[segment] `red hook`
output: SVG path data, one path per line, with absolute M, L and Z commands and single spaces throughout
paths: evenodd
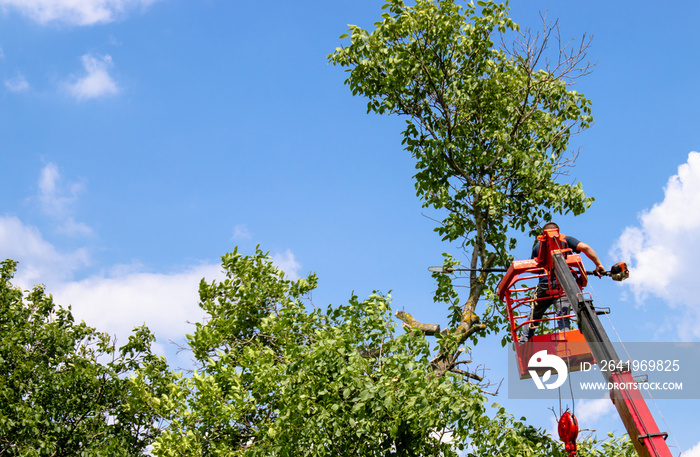
M 565 443 L 565 450 L 569 453 L 569 457 L 575 457 L 577 448 L 576 443 L 577 436 L 579 431 L 577 418 L 574 415 L 567 411 L 561 417 L 558 424 L 558 431 L 560 439 Z

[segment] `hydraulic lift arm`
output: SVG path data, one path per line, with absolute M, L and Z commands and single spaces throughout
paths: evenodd
M 592 299 L 585 297 L 578 285 L 561 251 L 553 251 L 552 256 L 553 268 L 558 281 L 577 315 L 580 330 L 589 344 L 593 355 L 597 361 L 605 360 L 609 362 L 607 366 L 616 367 L 611 371 L 600 371 L 611 387 L 610 396 L 640 457 L 673 457 L 665 441 L 667 434 L 660 431 L 639 390 L 634 389 L 635 383 L 628 364 L 623 364 L 616 352 L 595 311 Z

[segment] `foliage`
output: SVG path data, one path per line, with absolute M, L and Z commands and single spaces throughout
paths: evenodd
M 562 442 L 553 439 L 541 430 L 523 423 L 526 419 L 522 417 L 519 422 L 499 404 L 495 403 L 493 405 L 497 412 L 493 418 L 483 417 L 478 420 L 472 436 L 471 445 L 468 450 L 467 457 L 502 456 L 518 455 L 524 457 L 540 456 L 557 457 L 566 457 Z
M 592 124 L 590 101 L 569 86 L 590 71 L 590 64 L 582 64 L 589 44 L 584 37 L 577 48 L 561 41 L 557 24 L 544 26 L 542 35 L 524 31 L 509 17 L 507 5 L 486 1 L 462 4 L 455 0 L 416 0 L 408 4 L 401 0 L 385 0 L 381 17 L 370 32 L 352 24 L 346 36 L 351 41 L 328 56 L 330 62 L 347 69 L 346 83 L 354 94 L 367 98 L 367 112 L 398 115 L 406 119 L 402 143 L 415 160 L 415 191 L 425 207 L 435 208 L 442 219 L 435 230 L 447 242 L 460 241 L 467 255 L 468 296 L 464 298 L 455 291 L 454 276 L 434 272 L 437 285 L 434 301 L 448 304 L 450 327 L 436 334 L 440 349 L 430 365 L 435 374 L 457 373 L 473 379 L 478 377 L 457 367 L 463 344 L 489 332 L 500 333 L 507 343 L 507 323 L 494 291 L 499 277 L 487 270 L 511 263 L 510 251 L 516 247 L 515 233 L 537 233 L 541 222 L 551 220 L 553 214 L 583 213 L 594 200 L 585 196 L 580 183 L 567 184 L 560 179 L 577 158 L 568 151 L 571 136 Z M 513 419 L 500 407 L 495 417 L 479 416 L 470 438 L 469 455 L 560 455 L 559 447 L 541 432 Z M 611 441 L 601 444 L 588 442 L 584 455 L 614 454 L 629 441 Z M 410 327 L 432 333 L 435 326 L 421 323 L 407 313 L 398 316 Z M 444 271 L 462 264 L 445 253 Z M 495 303 L 478 316 L 477 304 L 484 300 Z M 555 52 L 548 51 L 553 40 Z
M 590 102 L 582 95 L 567 88 L 566 79 L 580 59 L 564 62 L 553 69 L 538 69 L 538 57 L 528 53 L 544 49 L 524 49 L 524 55 L 495 48 L 492 39 L 494 32 L 518 31 L 518 27 L 507 15 L 507 7 L 491 2 L 479 2 L 482 7 L 478 15 L 472 3 L 461 6 L 452 0 L 419 0 L 411 7 L 398 0 L 388 0 L 384 7 L 387 11 L 371 33 L 356 26 L 350 26 L 351 44 L 329 55 L 331 62 L 350 68 L 347 83 L 353 92 L 369 98 L 368 111 L 403 115 L 408 118 L 403 143 L 416 160 L 416 191 L 426 205 L 450 211 L 438 231 L 447 241 L 465 237 L 465 243 L 479 251 L 491 247 L 489 252 L 479 252 L 487 267 L 507 259 L 505 235 L 509 228 L 534 228 L 552 212 L 583 212 L 590 201 L 584 197 L 579 185 L 560 184 L 553 178 L 560 170 L 572 130 L 590 125 Z
M 182 377 L 171 386 L 171 395 L 153 400 L 171 419 L 170 427 L 158 438 L 153 451 L 158 456 L 239 455 L 319 456 L 332 455 L 452 455 L 489 433 L 498 437 L 509 418 L 503 410 L 498 410 L 492 420 L 485 412 L 486 399 L 474 385 L 451 373 L 436 377 L 429 364 L 430 350 L 425 336 L 417 331 L 395 334 L 395 325 L 390 316 L 389 297 L 376 292 L 363 301 L 353 295 L 347 305 L 309 310 L 310 293 L 318 281 L 314 275 L 292 282 L 272 265 L 270 260 L 259 248 L 253 256 L 242 256 L 235 251 L 222 257 L 227 280 L 200 285 L 201 307 L 210 314 L 187 339 L 200 368 L 190 377 Z M 552 441 L 538 432 L 528 441 L 516 441 L 526 450 Z
M 169 399 L 173 420 L 171 426 L 159 439 L 153 452 L 158 455 L 385 455 L 394 450 L 397 455 L 450 455 L 450 446 L 441 442 L 431 431 L 442 431 L 451 423 L 467 423 L 473 411 L 481 409 L 481 400 L 470 385 L 427 375 L 426 361 L 430 351 L 422 335 L 408 333 L 396 336 L 389 315 L 389 298 L 377 293 L 362 301 L 353 296 L 347 305 L 308 312 L 302 301 L 316 285 L 315 275 L 296 281 L 286 280 L 259 249 L 255 256 L 245 257 L 235 252 L 222 258 L 227 280 L 200 285 L 201 307 L 211 315 L 206 324 L 199 324 L 188 340 L 201 369 L 190 378 L 180 379 L 178 392 Z
M 632 442 L 627 435 L 621 436 L 616 436 L 612 433 L 608 433 L 608 438 L 605 440 L 601 440 L 594 437 L 590 437 L 583 440 L 578 444 L 578 455 L 581 457 L 603 457 L 607 456 L 624 457 L 635 457 L 638 455 Z
M 584 196 L 581 185 L 561 183 L 557 178 L 574 159 L 567 155 L 570 136 L 591 124 L 590 103 L 583 95 L 569 88 L 572 80 L 588 72 L 588 66 L 580 66 L 588 43 L 572 50 L 559 41 L 559 50 L 550 61 L 546 50 L 557 26 L 546 28 L 540 37 L 524 32 L 509 18 L 507 6 L 488 1 L 460 5 L 454 0 L 417 0 L 411 6 L 400 0 L 386 0 L 382 17 L 371 32 L 356 26 L 349 26 L 350 45 L 338 48 L 329 57 L 330 62 L 348 69 L 347 83 L 354 95 L 366 96 L 368 112 L 401 115 L 407 120 L 402 143 L 416 161 L 415 188 L 424 205 L 438 210 L 445 216 L 436 230 L 446 242 L 460 240 L 469 256 L 468 267 L 474 269 L 508 265 L 516 241 L 509 233 L 532 231 L 555 213 L 582 213 L 593 200 Z M 486 272 L 473 271 L 469 276 L 469 296 L 462 304 L 458 323 L 452 330 L 463 341 L 472 335 L 497 328 L 499 323 L 481 324 L 475 308 L 485 291 L 492 290 L 498 278 Z M 455 356 L 444 351 L 438 370 L 449 370 L 454 366 Z M 516 37 L 512 45 L 494 45 L 494 37 Z
M 469 457 L 518 455 L 524 457 L 536 456 L 563 457 L 568 456 L 561 441 L 550 437 L 542 431 L 526 424 L 524 416 L 517 420 L 498 404 L 494 402 L 493 406 L 498 410 L 493 418 L 480 418 L 476 424 L 476 429 L 471 437 L 471 443 L 465 456 Z M 609 432 L 606 440 L 601 440 L 593 436 L 582 438 L 580 434 L 577 443 L 577 457 L 637 457 L 634 446 L 627 436 L 616 436 Z
M 353 295 L 346 305 L 317 310 L 309 298 L 317 282 L 315 275 L 295 281 L 288 280 L 259 249 L 254 256 L 242 256 L 235 251 L 223 257 L 227 280 L 200 284 L 201 307 L 210 314 L 187 339 L 200 369 L 189 376 L 167 372 L 164 360 L 149 353 L 153 336 L 141 327 L 118 352 L 109 338 L 82 323 L 76 324 L 69 310 L 56 306 L 39 286 L 26 296 L 10 284 L 15 264 L 11 261 L 2 262 L 0 292 L 0 456 L 142 456 L 153 441 L 152 454 L 162 456 L 234 455 L 257 456 L 394 455 L 413 456 L 560 455 L 561 445 L 540 431 L 512 418 L 499 406 L 489 412 L 484 394 L 464 378 L 448 372 L 439 377 L 432 370 L 428 343 L 422 331 L 397 332 L 390 314 L 390 297 L 375 292 L 364 301 Z M 615 455 L 621 443 L 606 443 L 590 456 Z
M 8 260 L 0 263 L 0 456 L 68 456 L 85 455 L 124 456 L 141 455 L 159 431 L 154 413 L 142 400 L 147 393 L 150 397 L 164 385 L 165 361 L 149 352 L 153 337 L 145 327 L 138 328 L 126 344 L 117 351 L 107 335 L 99 333 L 82 322 L 75 323 L 70 310 L 56 306 L 38 285 L 25 297 L 22 291 L 10 284 L 17 263 Z M 137 370 L 141 371 L 141 382 L 138 388 L 127 375 Z

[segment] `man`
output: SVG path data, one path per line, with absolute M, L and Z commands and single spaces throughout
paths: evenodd
M 530 320 L 538 320 L 542 318 L 550 305 L 555 304 L 555 313 L 556 317 L 568 315 L 570 305 L 566 296 L 554 299 L 547 293 L 550 288 L 548 277 L 541 277 L 536 290 L 537 301 L 533 302 L 530 315 Z M 597 277 L 601 277 L 606 271 L 594 250 L 588 245 L 571 236 L 565 236 L 562 248 L 570 248 L 577 253 L 583 252 L 596 266 L 594 273 Z M 520 339 L 521 343 L 527 342 L 534 334 L 540 322 L 535 322 L 523 328 Z M 570 330 L 570 318 L 557 319 L 559 331 Z M 554 229 L 559 233 L 559 228 L 557 224 L 553 222 L 549 222 L 543 226 L 543 231 Z M 538 241 L 533 248 L 532 258 L 536 258 L 539 252 L 540 242 Z

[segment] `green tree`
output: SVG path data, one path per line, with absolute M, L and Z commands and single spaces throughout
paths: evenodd
M 508 452 L 517 449 L 520 455 L 558 455 L 560 445 L 542 433 L 515 420 L 499 407 L 487 414 L 485 394 L 462 377 L 451 373 L 436 377 L 430 366 L 430 348 L 422 331 L 396 332 L 389 305 L 390 297 L 377 293 L 361 301 L 354 295 L 347 304 L 322 310 L 314 307 L 309 297 L 317 282 L 315 275 L 295 281 L 288 280 L 259 248 L 253 256 L 242 256 L 235 251 L 222 257 L 226 280 L 200 284 L 201 307 L 209 316 L 187 339 L 199 367 L 192 376 L 182 377 L 170 386 L 170 394 L 150 401 L 171 419 L 170 426 L 157 439 L 152 453 L 159 456 L 243 455 L 248 456 L 325 456 L 329 455 L 396 456 L 455 456 L 459 449 L 481 449 L 469 443 L 501 442 L 509 429 L 528 429 L 529 433 L 510 436 Z M 480 452 L 472 455 L 497 455 Z
M 399 115 L 407 120 L 402 143 L 416 161 L 415 188 L 425 207 L 435 208 L 442 219 L 436 230 L 447 242 L 461 241 L 469 262 L 468 295 L 462 304 L 447 278 L 441 278 L 436 298 L 451 303 L 450 329 L 443 329 L 442 350 L 432 365 L 438 373 L 457 370 L 458 349 L 469 337 L 496 330 L 504 322 L 498 318 L 484 319 L 477 314 L 477 304 L 484 294 L 490 294 L 499 278 L 484 271 L 475 270 L 509 265 L 518 232 L 529 233 L 554 214 L 583 212 L 593 200 L 585 196 L 580 184 L 566 184 L 557 179 L 575 159 L 567 153 L 571 135 L 591 125 L 590 101 L 569 87 L 576 78 L 588 72 L 589 65 L 582 65 L 588 44 L 585 40 L 571 50 L 559 40 L 557 26 L 545 26 L 543 34 L 522 33 L 509 16 L 507 6 L 489 1 L 461 4 L 454 0 L 417 0 L 408 5 L 401 0 L 385 0 L 384 12 L 372 31 L 350 25 L 348 45 L 337 48 L 328 60 L 347 69 L 347 83 L 354 94 L 368 98 L 367 112 Z M 432 331 L 434 326 L 419 323 L 409 315 L 400 316 L 407 324 Z M 547 49 L 555 40 L 554 53 Z M 455 265 L 450 256 L 445 265 Z
M 16 262 L 6 260 L 0 264 L 0 456 L 140 456 L 159 431 L 158 418 L 144 400 L 167 385 L 165 360 L 152 354 L 149 347 L 154 338 L 145 327 L 139 328 L 118 351 L 107 335 L 98 332 L 84 323 L 75 323 L 70 309 L 60 308 L 38 285 L 26 295 L 10 282 L 14 274 Z M 129 375 L 137 370 L 141 371 L 137 383 Z
M 475 343 L 478 336 L 504 328 L 506 323 L 493 292 L 499 278 L 486 270 L 510 264 L 518 232 L 532 235 L 554 214 L 582 214 L 594 200 L 584 194 L 580 183 L 570 184 L 561 180 L 578 155 L 568 151 L 571 137 L 592 124 L 590 101 L 571 87 L 579 77 L 586 75 L 592 66 L 584 61 L 590 41 L 585 38 L 575 44 L 562 42 L 557 24 L 543 23 L 542 33 L 523 32 L 508 15 L 508 5 L 478 0 L 477 5 L 451 0 L 385 0 L 381 17 L 370 32 L 352 24 L 348 32 L 349 42 L 327 57 L 331 63 L 345 68 L 348 76 L 345 82 L 354 94 L 367 98 L 367 112 L 400 116 L 406 120 L 402 143 L 415 160 L 415 189 L 424 206 L 433 208 L 441 219 L 435 230 L 446 242 L 460 242 L 467 257 L 468 294 L 462 303 L 450 276 L 438 273 L 435 300 L 450 305 L 449 328 L 441 330 L 437 325 L 421 323 L 405 311 L 396 314 L 408 326 L 436 336 L 440 347 L 430 366 L 438 376 L 453 373 L 476 380 L 481 377 L 460 368 L 461 347 L 470 339 Z M 495 418 L 483 418 L 470 436 L 470 455 L 556 455 L 546 437 L 500 410 Z M 616 438 L 601 443 L 593 439 L 584 441 L 580 455 L 626 455 L 631 451 L 630 441 Z M 479 315 L 476 306 L 483 297 L 496 301 Z M 445 254 L 444 267 L 459 265 L 450 254 Z

